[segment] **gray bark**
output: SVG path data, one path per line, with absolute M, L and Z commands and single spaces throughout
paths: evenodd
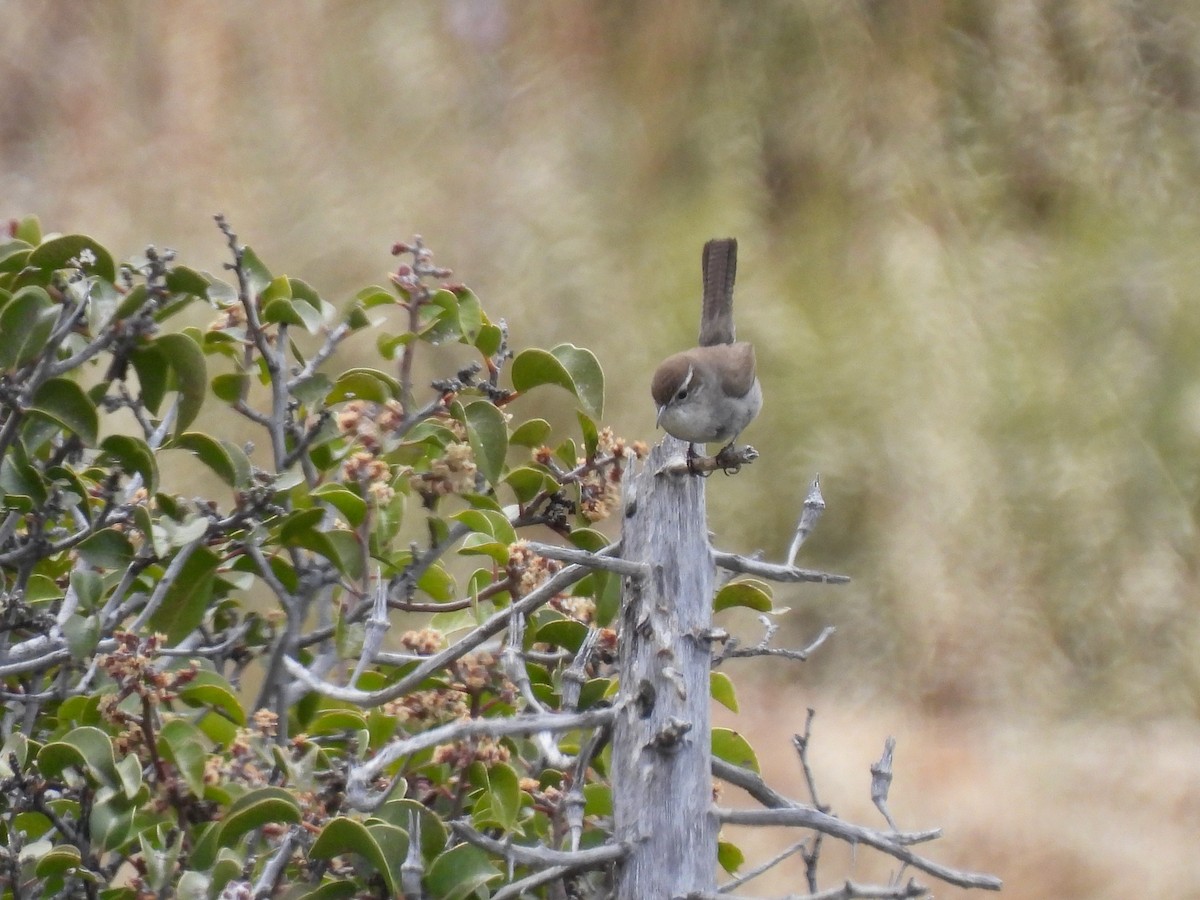
M 712 810 L 711 744 L 709 689 L 711 617 L 714 571 L 706 524 L 704 479 L 692 475 L 656 474 L 670 458 L 684 452 L 684 443 L 669 437 L 653 450 L 632 485 L 635 495 L 627 501 L 623 526 L 623 557 L 649 566 L 649 575 L 624 579 L 619 645 L 622 706 L 614 724 L 611 767 L 615 837 L 631 849 L 617 876 L 618 900 L 668 898 L 716 888 L 717 823 Z

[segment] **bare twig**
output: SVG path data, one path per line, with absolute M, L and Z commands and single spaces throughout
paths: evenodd
M 450 823 L 455 833 L 468 843 L 521 865 L 562 867 L 569 871 L 604 866 L 620 860 L 628 851 L 624 846 L 614 843 L 603 844 L 597 847 L 574 851 L 560 851 L 541 846 L 530 846 L 514 844 L 510 841 L 501 841 L 485 836 L 464 821 L 457 820 Z
M 802 545 L 815 527 L 825 508 L 825 503 L 820 489 L 819 474 L 813 480 L 804 501 L 801 514 L 787 555 L 787 563 L 789 567 L 794 566 L 795 559 Z
M 303 665 L 291 658 L 284 659 L 289 672 L 307 687 L 324 695 L 343 700 L 365 707 L 378 706 L 405 695 L 431 675 L 475 649 L 505 628 L 512 613 L 526 614 L 545 604 L 558 593 L 586 576 L 589 570 L 582 566 L 567 566 L 509 608 L 499 610 L 455 644 L 428 658 L 395 683 L 379 691 L 367 692 L 332 685 L 313 676 Z
M 368 761 L 350 769 L 347 779 L 346 793 L 348 802 L 357 809 L 366 810 L 374 809 L 387 797 L 391 787 L 379 792 L 371 792 L 368 786 L 397 760 L 433 746 L 482 736 L 495 737 L 542 732 L 559 732 L 593 728 L 611 724 L 616 713 L 615 708 L 609 707 L 568 714 L 555 713 L 507 718 L 477 718 L 456 721 L 391 743 Z
M 859 843 L 870 846 L 943 881 L 959 887 L 998 890 L 1002 887 L 1002 880 L 994 876 L 969 872 L 946 867 L 918 855 L 905 846 L 913 840 L 901 841 L 898 834 L 883 834 L 874 830 L 848 823 L 810 807 L 792 806 L 793 807 L 753 810 L 715 809 L 718 820 L 725 824 L 757 826 L 786 826 L 810 828 L 851 843 Z
M 893 754 L 896 742 L 894 737 L 888 736 L 885 742 L 885 748 L 879 761 L 873 765 L 870 770 L 872 775 L 871 790 L 872 800 L 883 816 L 893 831 L 899 831 L 887 807 L 887 801 L 893 776 L 892 772 Z
M 569 548 L 541 542 L 527 541 L 526 543 L 531 551 L 543 557 L 611 572 L 624 576 L 643 577 L 648 571 L 648 567 L 643 564 L 628 561 L 617 556 L 599 556 L 591 552 L 575 548 Z
M 828 573 L 786 565 L 768 563 L 748 557 L 721 551 L 713 551 L 713 562 L 718 566 L 738 573 L 753 575 L 777 582 L 809 582 L 835 584 L 849 583 L 849 576 Z

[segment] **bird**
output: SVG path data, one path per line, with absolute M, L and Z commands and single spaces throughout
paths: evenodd
M 736 340 L 732 311 L 733 289 L 736 274 L 737 242 L 733 237 L 707 241 L 702 254 L 703 304 L 698 346 L 669 356 L 657 368 L 652 378 L 651 393 L 657 409 L 656 425 L 678 439 L 688 442 L 689 467 L 695 455 L 695 444 L 723 443 L 719 457 L 731 449 L 737 437 L 759 413 L 762 407 L 761 385 L 757 377 L 754 348 L 750 343 Z

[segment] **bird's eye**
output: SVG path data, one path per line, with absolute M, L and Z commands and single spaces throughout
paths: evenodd
M 688 390 L 685 388 L 678 391 L 674 398 L 678 401 L 681 401 L 687 398 L 688 394 Z

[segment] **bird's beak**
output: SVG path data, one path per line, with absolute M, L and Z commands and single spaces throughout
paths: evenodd
M 656 419 L 656 429 L 661 428 L 661 419 L 664 413 L 666 408 L 666 404 L 658 407 Z

